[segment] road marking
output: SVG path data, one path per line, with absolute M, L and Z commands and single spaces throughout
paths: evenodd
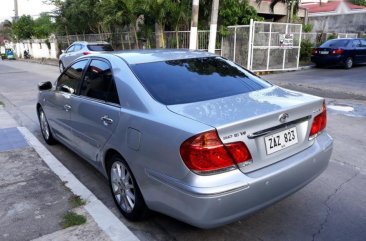
M 65 184 L 74 194 L 79 196 L 86 201 L 85 208 L 93 218 L 100 228 L 108 235 L 111 240 L 137 241 L 139 240 L 105 205 L 84 185 L 55 157 L 51 154 L 39 140 L 25 127 L 17 127 L 28 142 L 35 150 L 49 167 Z

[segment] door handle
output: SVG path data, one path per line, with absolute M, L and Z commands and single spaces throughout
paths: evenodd
M 71 108 L 71 106 L 67 104 L 65 104 L 64 107 L 65 111 L 67 111 L 68 112 Z
M 101 116 L 101 121 L 103 121 L 103 124 L 107 126 L 113 124 L 113 119 L 112 119 L 108 117 L 110 116 L 106 115 L 102 117 Z

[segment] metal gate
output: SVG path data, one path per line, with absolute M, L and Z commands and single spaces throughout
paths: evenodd
M 302 25 L 300 24 L 266 22 L 250 21 L 250 25 L 232 26 L 228 27 L 229 31 L 229 35 L 222 40 L 222 55 L 247 68 L 253 71 L 267 71 L 290 70 L 297 69 L 299 65 Z

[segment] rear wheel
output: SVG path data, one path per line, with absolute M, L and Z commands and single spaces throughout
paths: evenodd
M 113 198 L 116 204 L 123 215 L 123 216 L 132 221 L 138 221 L 146 218 L 148 213 L 148 209 L 146 205 L 140 190 L 132 173 L 126 162 L 118 155 L 114 155 L 111 159 L 108 166 L 109 183 Z
M 52 145 L 56 143 L 56 141 L 53 136 L 50 130 L 48 122 L 44 112 L 41 106 L 38 111 L 38 114 L 42 135 L 44 139 L 47 144 Z
M 353 66 L 353 58 L 352 57 L 348 57 L 345 62 L 344 65 L 345 68 L 347 69 L 351 69 Z

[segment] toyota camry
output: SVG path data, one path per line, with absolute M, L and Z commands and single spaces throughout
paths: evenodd
M 182 50 L 142 50 L 126 52 L 113 52 L 96 55 L 87 55 L 77 59 L 64 70 L 54 84 L 50 82 L 40 83 L 37 110 L 43 137 L 48 144 L 61 143 L 91 163 L 107 178 L 115 204 L 128 220 L 141 220 L 152 210 L 165 214 L 192 225 L 203 228 L 212 228 L 235 221 L 278 201 L 302 188 L 326 169 L 332 152 L 332 139 L 326 132 L 327 115 L 325 102 L 322 98 L 289 90 L 273 85 L 238 65 L 222 57 L 205 52 Z

